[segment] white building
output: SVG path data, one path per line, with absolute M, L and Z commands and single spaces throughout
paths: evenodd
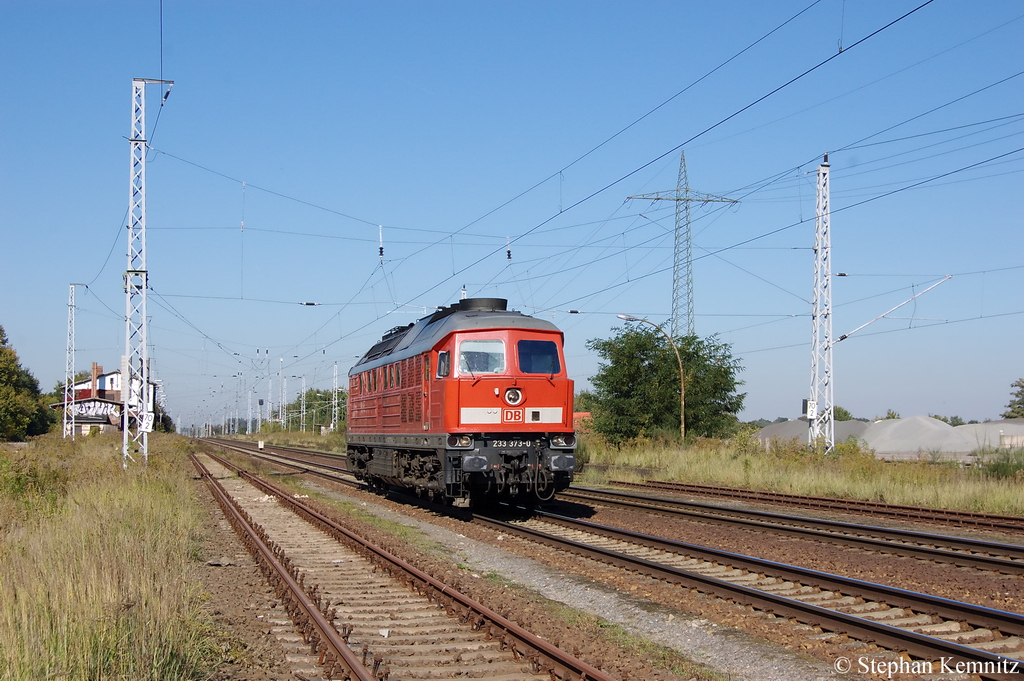
M 72 401 L 67 406 L 63 402 L 52 405 L 56 408 L 69 408 L 73 410 L 76 434 L 86 435 L 94 431 L 103 432 L 122 429 L 121 415 L 123 410 L 122 379 L 120 371 L 104 373 L 102 367 L 93 362 L 90 379 L 74 384 Z M 151 384 L 149 395 L 149 412 L 154 410 L 155 385 Z

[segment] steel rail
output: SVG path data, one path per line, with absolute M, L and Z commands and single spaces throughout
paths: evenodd
M 640 483 L 613 480 L 610 484 L 624 487 L 668 490 L 683 493 L 704 494 L 729 498 L 753 500 L 768 503 L 778 503 L 798 505 L 806 507 L 849 512 L 864 512 L 904 519 L 937 520 L 956 524 L 1015 531 L 1024 531 L 1024 517 L 1011 516 L 889 504 L 859 500 L 843 500 L 824 497 L 795 495 L 791 494 L 696 484 L 656 481 L 650 480 Z
M 281 445 L 268 445 L 277 449 L 296 452 L 302 454 L 316 454 L 339 459 L 346 459 L 347 455 L 342 453 L 291 446 Z M 259 451 L 256 443 L 243 440 L 233 440 L 221 438 L 199 438 L 200 440 L 222 446 L 233 446 L 240 447 L 243 445 L 247 445 L 246 449 L 251 449 L 255 451 Z
M 299 582 L 281 562 L 275 552 L 267 545 L 261 528 L 250 521 L 247 514 L 241 509 L 197 457 L 193 454 L 190 458 L 243 543 L 259 564 L 262 570 L 274 587 L 278 597 L 287 601 L 289 613 L 302 631 L 303 639 L 319 656 L 319 663 L 327 668 L 329 676 L 333 676 L 339 671 L 336 666 L 341 665 L 345 680 L 357 681 L 378 681 L 378 677 L 363 665 L 315 602 L 305 593 Z
M 754 510 L 729 508 L 696 502 L 660 497 L 643 496 L 610 490 L 574 487 L 559 493 L 559 497 L 591 501 L 624 508 L 652 510 L 670 515 L 730 525 L 737 525 L 858 547 L 953 563 L 957 565 L 993 570 L 1008 574 L 1024 574 L 1024 546 L 826 520 L 793 516 Z
M 982 664 L 988 663 L 998 669 L 1018 669 L 1017 660 L 792 599 L 667 565 L 552 535 L 479 515 L 474 515 L 474 521 L 497 530 L 675 584 L 695 585 L 698 589 L 739 603 L 798 620 L 804 623 L 898 650 L 903 650 L 922 659 L 933 659 L 937 656 Z M 889 604 L 914 604 L 917 611 L 943 616 L 952 615 L 951 619 L 989 623 L 990 628 L 1013 633 L 1024 631 L 1024 620 L 1021 616 L 822 573 L 686 544 L 600 526 L 592 523 L 541 513 L 546 520 L 607 537 L 620 539 L 631 534 L 633 542 L 640 540 L 647 546 L 666 549 L 714 561 L 728 560 L 729 564 L 762 571 L 769 567 L 771 573 L 789 580 L 808 581 L 813 575 L 815 584 L 850 591 L 852 585 L 865 585 L 855 594 L 885 601 Z M 1019 681 L 1021 677 L 1015 673 L 981 673 L 983 679 L 995 681 Z
M 305 466 L 313 466 L 338 473 L 351 474 L 348 469 L 301 459 L 292 458 L 292 456 L 275 452 L 269 448 L 261 450 L 224 442 L 218 442 L 214 444 L 220 448 L 230 449 L 254 457 L 270 461 L 274 461 L 291 466 L 297 469 L 306 471 Z M 275 446 L 274 449 L 301 452 L 298 448 L 284 448 Z
M 1024 615 L 989 608 L 833 574 L 688 543 L 601 525 L 536 510 L 535 516 L 556 524 L 627 542 L 637 543 L 676 553 L 682 552 L 712 562 L 723 562 L 749 570 L 779 576 L 787 580 L 814 584 L 849 595 L 859 595 L 900 607 L 959 621 L 966 621 L 973 626 L 994 629 L 1024 637 Z
M 553 679 L 588 681 L 615 681 L 611 677 L 524 629 L 515 623 L 390 553 L 372 544 L 315 509 L 292 497 L 290 493 L 218 457 L 207 454 L 213 459 L 237 472 L 240 477 L 267 493 L 275 496 L 300 516 L 339 540 L 357 549 L 392 574 L 414 583 L 414 588 L 444 606 L 449 613 L 455 613 L 462 619 L 475 619 L 476 628 L 488 627 L 491 635 L 500 639 L 518 654 L 528 657 L 537 669 L 547 670 Z
M 866 619 L 735 584 L 722 580 L 542 533 L 474 514 L 474 521 L 490 525 L 504 532 L 520 536 L 563 550 L 567 547 L 573 552 L 673 583 L 696 584 L 704 591 L 770 612 L 793 618 L 808 624 L 839 632 L 892 649 L 904 650 L 925 660 L 937 653 L 951 660 L 957 658 L 998 669 L 1019 669 L 1017 660 Z M 950 613 L 948 609 L 926 608 L 918 602 L 912 605 L 894 598 L 896 594 L 921 597 L 949 605 L 966 605 L 980 612 L 996 616 L 991 623 L 975 617 L 971 622 L 1013 635 L 1020 631 L 1019 620 L 1024 619 L 1013 614 L 882 586 L 772 562 L 696 547 L 718 554 L 717 560 L 730 555 L 768 565 L 790 568 L 803 574 L 777 573 L 780 577 L 806 581 L 811 573 L 855 584 L 871 585 L 882 589 L 885 594 L 857 593 L 894 605 L 962 621 L 963 612 Z M 982 672 L 978 675 L 987 681 L 1015 681 L 1021 678 L 1018 673 Z M 561 517 L 567 526 L 595 524 Z M 654 540 L 686 547 L 686 543 L 650 537 Z M 1010 616 L 1010 621 L 1003 620 L 1000 616 Z M 537 512 L 546 517 L 558 516 Z M 830 586 L 817 580 L 819 586 Z M 841 590 L 834 583 L 830 588 Z M 611 532 L 625 532 L 607 528 Z M 336 480 L 333 476 L 317 473 Z

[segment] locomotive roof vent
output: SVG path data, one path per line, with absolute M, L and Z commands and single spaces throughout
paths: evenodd
M 459 311 L 507 311 L 507 299 L 497 298 L 467 298 L 459 301 Z

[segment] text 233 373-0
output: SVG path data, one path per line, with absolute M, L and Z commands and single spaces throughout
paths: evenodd
M 525 448 L 531 446 L 532 442 L 528 440 L 494 440 L 490 443 L 493 448 Z

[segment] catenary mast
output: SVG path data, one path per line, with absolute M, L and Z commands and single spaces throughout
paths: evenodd
M 145 178 L 147 145 L 145 119 L 145 88 L 147 84 L 160 83 L 172 84 L 172 80 L 138 79 L 132 80 L 132 122 L 129 140 L 131 152 L 127 268 L 124 277 L 126 300 L 125 353 L 122 359 L 121 381 L 123 432 L 123 467 L 126 468 L 129 460 L 134 460 L 133 454 L 141 454 L 144 462 L 148 462 L 148 434 L 153 428 L 153 397 L 150 382 L 147 305 L 148 275 L 146 260 L 146 195 Z
M 807 414 L 810 443 L 823 442 L 826 452 L 830 452 L 835 446 L 833 387 L 833 361 L 830 238 L 830 190 L 828 157 L 826 153 L 817 173 L 816 226 L 814 254 L 814 282 L 812 320 L 812 347 L 810 396 L 807 406 Z
M 64 398 L 63 421 L 63 437 L 75 440 L 75 414 L 74 403 L 75 349 L 75 284 L 70 284 L 69 288 L 68 309 L 68 322 Z

